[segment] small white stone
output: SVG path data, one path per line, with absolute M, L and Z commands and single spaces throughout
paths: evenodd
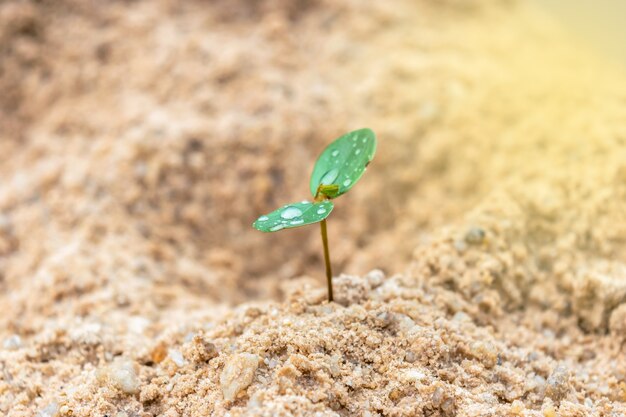
M 406 333 L 410 331 L 415 328 L 416 324 L 411 318 L 404 314 L 400 313 L 395 315 L 395 317 L 397 324 L 398 328 L 401 332 Z
M 384 272 L 378 269 L 374 269 L 366 274 L 365 277 L 372 288 L 376 288 L 383 284 L 384 280 L 385 282 L 385 277 Z
M 258 355 L 247 353 L 240 353 L 232 356 L 228 359 L 220 376 L 220 383 L 225 401 L 233 401 L 241 391 L 247 388 L 253 380 L 259 361 Z
M 181 367 L 185 365 L 185 361 L 183 356 L 181 352 L 177 350 L 173 349 L 169 349 L 168 352 L 168 357 L 179 367 Z
M 49 404 L 37 414 L 37 417 L 56 417 L 59 409 L 58 404 L 57 402 L 53 402 Z
M 420 381 L 426 377 L 424 373 L 417 369 L 409 369 L 405 371 L 403 375 L 405 380 L 409 382 L 416 382 Z
M 21 338 L 17 335 L 15 334 L 5 339 L 3 343 L 3 347 L 8 350 L 16 350 L 22 347 L 22 343 Z
M 134 363 L 128 359 L 120 358 L 113 362 L 110 366 L 107 373 L 106 372 L 108 378 L 111 383 L 123 392 L 129 394 L 136 394 L 139 390 L 139 380 L 137 376 Z

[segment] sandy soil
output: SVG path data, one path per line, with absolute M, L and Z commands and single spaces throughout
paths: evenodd
M 626 81 L 622 70 L 596 56 L 530 4 L 515 0 L 361 2 L 357 0 L 92 2 L 66 0 L 0 2 L 0 412 L 7 416 L 292 416 L 624 416 L 626 411 Z M 326 303 L 318 228 L 310 227 L 267 235 L 251 229 L 257 215 L 308 196 L 308 174 L 319 151 L 337 135 L 366 125 L 379 134 L 379 153 L 358 187 L 339 200 L 329 222 L 334 267 L 337 303 Z

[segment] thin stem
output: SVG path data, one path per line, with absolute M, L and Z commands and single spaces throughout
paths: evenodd
M 324 256 L 325 262 L 327 283 L 328 289 L 328 297 L 329 303 L 333 301 L 332 273 L 331 264 L 330 262 L 329 251 L 327 232 L 327 227 L 326 218 L 320 222 L 322 239 L 324 250 Z

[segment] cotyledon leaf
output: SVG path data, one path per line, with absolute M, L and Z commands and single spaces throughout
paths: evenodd
M 322 152 L 315 165 L 311 176 L 310 185 L 311 194 L 315 197 L 319 186 L 333 184 L 339 186 L 339 190 L 336 195 L 327 197 L 333 198 L 343 194 L 351 189 L 364 173 L 366 167 L 373 158 L 376 150 L 376 136 L 371 129 L 365 128 L 347 133 L 334 141 Z
M 319 202 L 312 202 L 304 201 L 286 205 L 268 214 L 261 216 L 253 223 L 253 227 L 258 230 L 264 232 L 275 232 L 283 229 L 299 227 L 321 221 L 328 217 L 334 206 L 331 201 L 326 200 Z

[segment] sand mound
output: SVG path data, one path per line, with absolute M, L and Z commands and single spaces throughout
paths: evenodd
M 626 365 L 623 345 L 626 328 L 626 78 L 583 48 L 540 12 L 518 1 L 412 1 L 380 2 L 301 0 L 82 3 L 66 0 L 58 2 L 14 1 L 0 4 L 0 307 L 0 413 L 9 416 L 190 416 L 213 415 L 555 416 L 620 415 L 626 414 Z M 335 270 L 346 273 L 335 279 L 338 303 L 326 304 L 318 229 L 311 227 L 264 236 L 250 227 L 256 215 L 308 196 L 308 175 L 317 153 L 345 130 L 373 127 L 380 139 L 377 157 L 357 188 L 340 200 L 328 223 Z

